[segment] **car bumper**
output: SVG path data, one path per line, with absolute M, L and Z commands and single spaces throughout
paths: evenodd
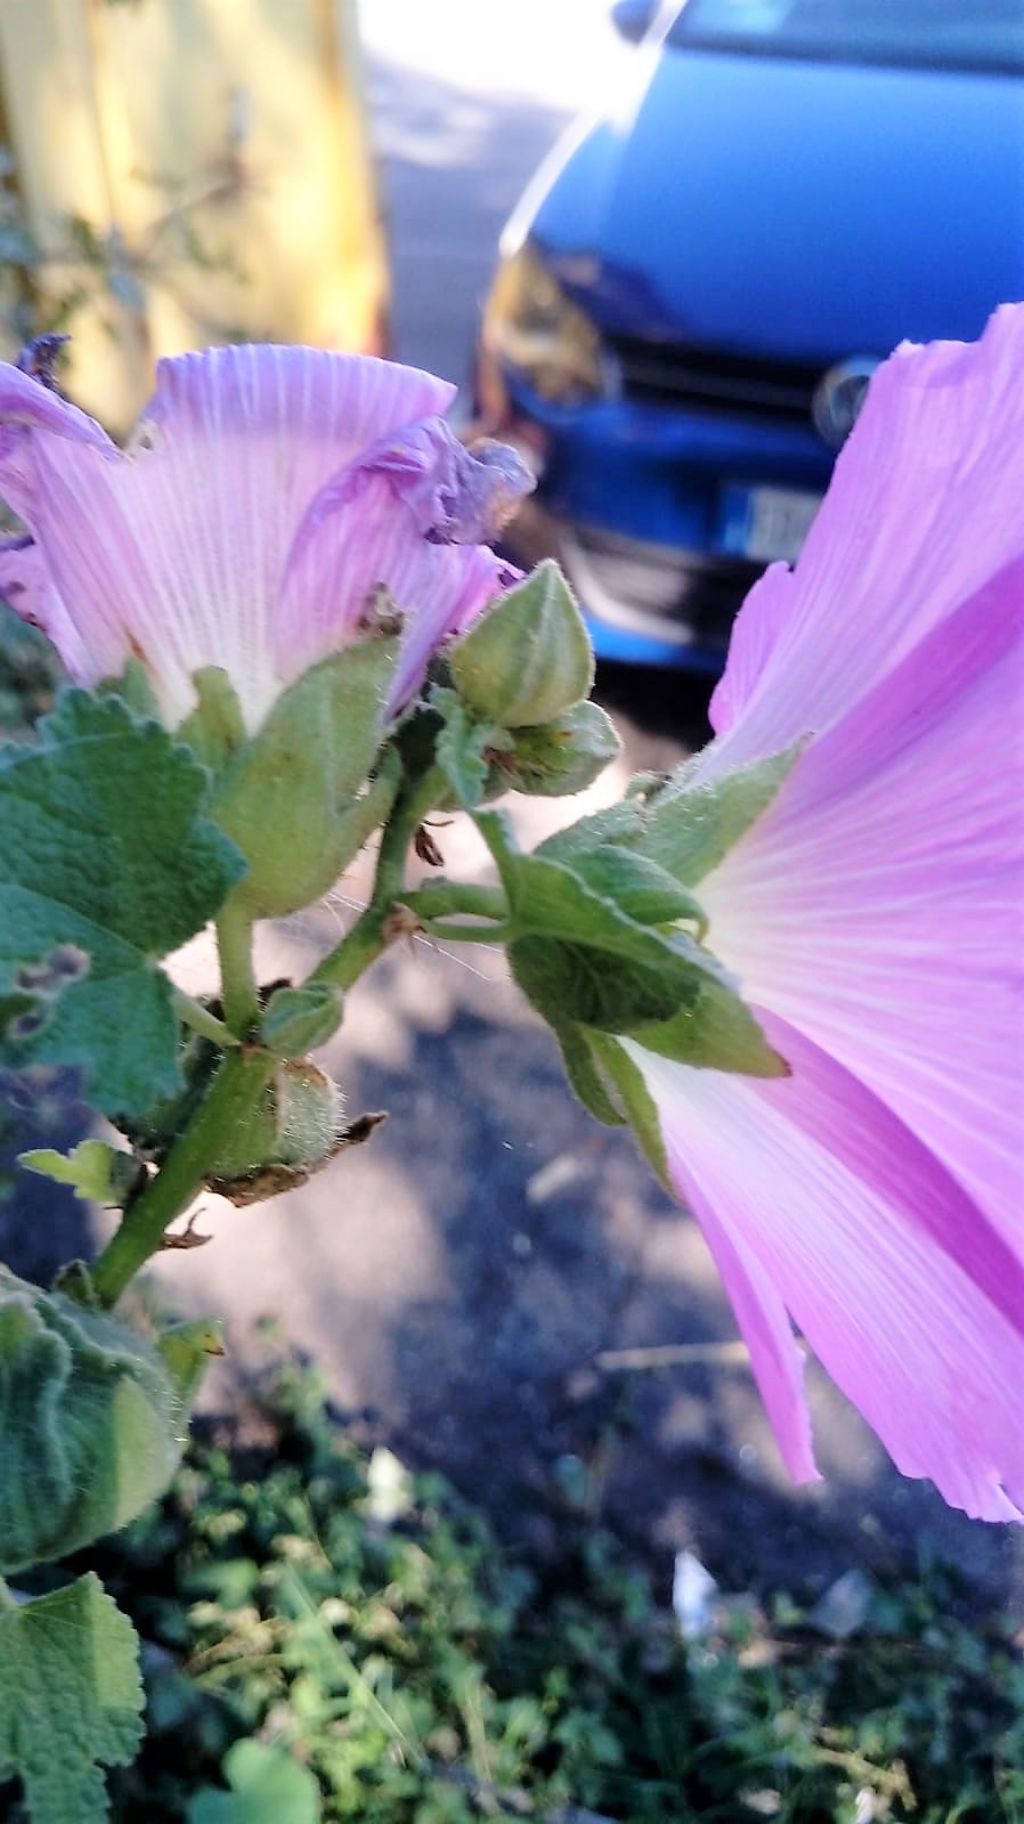
M 744 555 L 743 540 L 736 537 L 734 502 L 759 487 L 790 489 L 813 500 L 825 491 L 832 459 L 810 427 L 617 399 L 562 406 L 540 399 L 505 375 L 501 422 L 487 426 L 529 456 L 538 475 L 538 489 L 509 529 L 505 542 L 509 557 L 525 567 L 551 555 L 561 562 L 584 608 L 599 657 L 709 671 L 721 670 L 736 609 L 765 564 Z
M 598 526 L 566 521 L 548 509 L 541 498 L 526 502 L 502 543 L 511 560 L 525 569 L 550 556 L 558 560 L 582 605 L 597 656 L 608 660 L 717 673 L 722 669 L 735 611 L 763 566 L 738 560 L 720 560 L 683 548 L 637 538 Z

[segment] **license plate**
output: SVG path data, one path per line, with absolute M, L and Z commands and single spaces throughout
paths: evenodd
M 721 548 L 725 553 L 764 562 L 779 560 L 793 562 L 797 558 L 820 504 L 820 496 L 800 491 L 766 487 L 745 488 L 729 487 L 722 491 Z

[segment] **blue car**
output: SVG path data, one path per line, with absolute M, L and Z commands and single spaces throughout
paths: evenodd
M 1024 0 L 690 0 L 684 7 L 623 0 L 613 11 L 624 38 L 622 95 L 614 112 L 572 135 L 535 179 L 509 225 L 484 319 L 478 362 L 478 400 L 486 426 L 532 456 L 539 491 L 512 527 L 509 554 L 523 563 L 557 555 L 584 602 L 599 657 L 717 671 L 738 601 L 768 560 L 796 557 L 875 366 L 901 339 L 976 338 L 995 304 L 1024 294 Z

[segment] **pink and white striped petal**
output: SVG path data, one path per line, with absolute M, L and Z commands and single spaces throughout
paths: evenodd
M 919 640 L 1019 554 L 1024 540 L 1020 487 L 1021 452 L 1024 448 L 1024 309 L 1010 306 L 994 313 L 979 343 L 904 344 L 877 371 L 853 434 L 837 462 L 832 484 L 794 571 L 776 564 L 751 591 L 736 623 L 725 676 L 712 699 L 712 723 L 722 737 L 708 753 L 707 767 L 718 772 L 784 748 L 809 730 L 821 734 L 907 655 Z
M 787 1465 L 796 1477 L 807 1477 L 806 1412 L 781 1314 L 784 1307 L 830 1374 L 872 1426 L 904 1475 L 930 1478 L 948 1502 L 981 1519 L 1006 1520 L 1024 1518 L 1024 1430 L 1019 1419 L 1024 1377 L 1024 1271 L 1019 1260 L 951 1176 L 881 1102 L 810 1041 L 770 1015 L 762 1015 L 770 1041 L 790 1060 L 790 1079 L 755 1080 L 673 1063 L 626 1042 L 657 1109 L 670 1173 L 679 1195 L 704 1225 L 713 1250 L 719 1233 L 744 1269 L 736 1309 Z M 717 1250 L 731 1291 L 738 1292 L 727 1251 Z
M 886 1101 L 1021 1248 L 1024 1241 L 1024 693 L 1024 557 L 939 623 L 831 732 L 809 746 L 775 802 L 700 888 L 715 953 L 740 979 L 745 994 L 815 1040 Z
M 78 414 L 36 383 L 24 382 L 41 396 L 27 439 L 22 431 L 27 407 L 8 371 L 0 399 L 0 420 L 7 400 L 10 452 L 0 442 L 0 489 L 26 519 L 69 616 L 88 652 L 118 650 L 121 664 L 132 653 L 146 664 L 167 720 L 177 723 L 193 705 L 191 674 L 202 665 L 222 665 L 234 680 L 250 727 L 255 727 L 296 668 L 280 671 L 272 622 L 287 555 L 304 512 L 328 479 L 378 439 L 446 408 L 455 389 L 427 374 L 374 359 L 296 348 L 238 346 L 207 351 L 159 364 L 156 392 L 126 453 L 88 446 Z

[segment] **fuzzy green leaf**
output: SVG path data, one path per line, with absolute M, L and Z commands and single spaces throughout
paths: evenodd
M 133 1627 L 91 1572 L 66 1587 L 29 1602 L 0 1608 L 0 1779 L 20 1777 L 33 1824 L 103 1824 L 110 1814 L 102 1767 L 126 1765 L 133 1759 L 142 1737 L 143 1692 L 138 1665 L 138 1643 Z
M 206 1787 L 193 1798 L 189 1806 L 187 1824 L 321 1824 L 321 1793 L 315 1777 L 285 1748 L 249 1739 L 236 1743 L 224 1758 L 224 1772 L 232 1790 L 228 1793 Z
M 131 1155 L 97 1139 L 85 1139 L 77 1144 L 68 1155 L 52 1149 L 35 1149 L 19 1155 L 18 1163 L 29 1170 L 71 1187 L 78 1198 L 104 1206 L 122 1207 L 131 1191 L 137 1186 L 142 1168 Z
M 89 1096 L 105 1112 L 137 1112 L 180 1087 L 176 1022 L 169 983 L 155 963 L 190 938 L 214 915 L 245 868 L 241 856 L 201 812 L 208 778 L 193 756 L 154 722 L 137 720 L 120 700 L 75 689 L 64 692 L 55 711 L 40 724 L 40 745 L 0 750 L 0 994 L 32 993 L 36 1008 L 11 1021 L 5 1047 L 17 1063 L 46 1062 L 82 1069 Z
M 683 885 L 692 886 L 713 870 L 775 799 L 807 743 L 802 739 L 783 751 L 702 784 L 689 784 L 696 763 L 690 760 L 649 800 L 640 845 L 643 853 L 659 863 Z
M 180 1389 L 143 1337 L 116 1320 L 58 1292 L 47 1293 L 0 1268 L 0 1573 L 14 1574 L 34 1564 L 66 1556 L 127 1523 L 168 1486 L 184 1444 Z

